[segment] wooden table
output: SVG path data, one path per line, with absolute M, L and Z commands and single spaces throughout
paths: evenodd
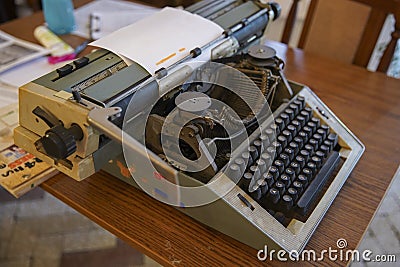
M 286 62 L 285 73 L 289 79 L 309 85 L 317 94 L 356 135 L 366 145 L 366 151 L 309 242 L 306 248 L 320 251 L 329 247 L 336 248 L 336 239 L 345 238 L 348 243 L 348 249 L 355 249 L 362 237 L 400 162 L 400 80 L 392 79 L 380 73 L 373 73 L 359 67 L 346 65 L 311 55 L 275 42 L 268 42 Z M 164 265 L 196 266 L 208 266 L 237 265 L 248 266 L 261 265 L 257 258 L 257 251 L 194 220 L 171 207 L 158 202 L 142 192 L 112 177 L 103 171 L 79 183 L 61 174 L 42 184 L 42 188 L 139 250 Z M 33 28 L 44 21 L 40 12 L 32 16 L 1 25 L 0 29 L 21 38 L 35 42 L 32 34 Z M 83 40 L 73 36 L 63 36 L 74 47 Z M 346 262 L 328 262 L 325 264 L 344 266 Z M 267 262 L 272 266 L 283 264 L 279 261 Z

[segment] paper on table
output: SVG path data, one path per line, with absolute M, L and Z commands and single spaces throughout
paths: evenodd
M 90 38 L 90 15 L 95 12 L 116 12 L 137 11 L 158 10 L 158 8 L 151 7 L 146 5 L 124 1 L 116 0 L 97 0 L 76 9 L 74 13 L 77 27 L 73 34 L 88 38 Z M 114 20 L 118 21 L 119 17 L 114 18 Z
M 133 24 L 123 28 L 92 43 L 89 45 L 100 47 L 121 55 L 139 64 L 152 74 L 159 69 L 163 67 L 167 67 L 188 55 L 192 49 L 202 46 L 216 39 L 223 33 L 223 29 L 218 25 L 204 18 L 186 11 L 167 7 L 160 11 Z

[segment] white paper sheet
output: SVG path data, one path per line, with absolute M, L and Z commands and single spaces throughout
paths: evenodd
M 136 11 L 140 11 L 159 10 L 156 8 L 136 3 L 124 1 L 116 0 L 97 0 L 90 3 L 81 7 L 76 9 L 74 13 L 77 27 L 73 33 L 86 38 L 90 38 L 90 17 L 92 13 L 99 12 L 103 13 L 106 12 L 119 12 Z M 119 21 L 117 16 L 114 20 Z
M 167 7 L 160 11 L 133 24 L 123 28 L 92 43 L 90 45 L 104 48 L 138 63 L 153 75 L 158 70 L 163 67 L 167 67 L 188 55 L 192 49 L 202 46 L 216 39 L 223 33 L 223 29 L 218 25 L 204 18 L 186 11 Z

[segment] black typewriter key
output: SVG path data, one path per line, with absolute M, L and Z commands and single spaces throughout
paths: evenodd
M 282 131 L 281 136 L 285 137 L 287 142 L 286 143 L 286 144 L 291 141 L 292 137 L 292 133 L 289 131 L 285 129 L 285 130 Z
M 241 155 L 242 158 L 246 164 L 246 168 L 250 167 L 253 163 L 252 157 L 251 156 L 249 152 L 243 152 Z
M 295 155 L 299 152 L 300 148 L 298 143 L 294 141 L 288 144 L 290 145 L 288 147 L 292 149 L 293 149 Z
M 287 190 L 287 193 L 286 194 L 292 197 L 293 201 L 295 202 L 298 198 L 299 195 L 298 194 L 297 190 L 295 188 L 291 187 Z
M 269 173 L 272 175 L 274 182 L 279 176 L 279 171 L 277 167 L 275 166 L 270 166 L 268 173 Z M 270 185 L 269 182 L 268 185 Z
M 228 177 L 233 181 L 239 181 L 239 180 L 241 177 L 242 173 L 239 166 L 236 164 L 231 164 L 227 170 L 226 175 Z
M 289 125 L 288 125 L 286 129 L 289 131 L 290 131 L 291 135 L 290 142 L 293 136 L 294 138 L 297 134 L 297 130 L 295 126 L 291 124 Z
M 277 141 L 283 146 L 281 147 L 286 147 L 288 142 L 287 138 L 283 135 L 282 136 L 283 132 L 282 131 L 282 134 L 277 137 Z M 285 129 L 284 133 L 286 131 Z
M 300 131 L 302 127 L 302 126 L 298 120 L 294 120 L 291 122 L 291 126 L 292 124 L 296 129 L 296 133 Z
M 279 202 L 280 198 L 280 193 L 278 189 L 276 188 L 271 188 L 268 192 L 266 199 L 268 204 L 277 204 Z
M 269 187 L 271 187 L 274 183 L 274 181 L 275 183 L 274 178 L 272 174 L 268 172 L 269 173 L 264 173 L 262 177 Z
M 239 157 L 241 158 L 236 158 L 234 161 L 234 163 L 238 165 L 240 168 L 241 174 L 243 174 L 245 172 L 246 168 L 247 167 L 245 162 L 243 158 Z
M 270 129 L 276 133 L 276 135 L 279 135 L 280 131 L 280 128 L 274 123 L 270 125 Z
M 272 146 L 269 146 L 268 148 L 267 146 L 266 153 L 268 153 L 272 159 L 275 158 L 276 154 L 277 155 L 276 149 Z
M 249 186 L 252 179 L 252 174 L 248 172 L 244 174 L 242 178 L 239 182 L 238 184 L 240 188 L 247 192 L 248 192 Z
M 305 150 L 309 151 L 310 154 L 313 154 L 316 148 L 317 150 L 318 146 L 318 142 L 314 139 L 310 139 L 308 145 L 307 143 L 304 147 Z
M 305 118 L 305 122 L 308 122 L 310 118 L 310 113 L 303 109 L 300 113 L 301 116 Z
M 275 123 L 279 128 L 281 132 L 285 127 L 285 123 L 282 118 L 279 118 L 279 117 L 275 119 Z
M 310 156 L 310 152 L 307 150 L 304 149 L 300 151 L 299 154 L 301 156 L 304 158 L 304 164 L 309 160 Z M 297 159 L 297 158 L 295 159 L 299 162 Z
M 283 209 L 287 211 L 291 209 L 293 206 L 293 200 L 291 196 L 287 194 L 286 194 L 282 196 L 281 204 L 282 204 Z
M 308 107 L 304 107 L 304 109 L 303 110 L 307 112 L 310 116 L 310 119 L 313 115 L 313 111 L 312 108 Z
M 304 188 L 302 184 L 301 182 L 300 184 L 300 182 L 296 180 L 296 181 L 293 182 L 292 186 L 297 192 L 300 197 L 300 194 L 303 192 Z
M 262 194 L 261 190 L 258 185 L 254 185 L 252 188 L 252 192 L 249 193 L 252 198 L 257 201 L 261 200 Z
M 317 128 L 319 128 L 321 124 L 320 121 L 320 119 L 316 117 L 312 117 L 310 121 L 316 124 Z
M 311 157 L 311 161 L 306 164 L 306 168 L 311 170 L 312 174 L 313 177 L 314 175 L 315 174 L 317 170 L 317 166 L 316 163 L 313 162 Z
M 286 174 L 282 174 L 279 179 L 279 181 L 283 183 L 284 184 L 286 188 L 289 187 L 290 183 L 291 185 L 291 178 Z
M 297 99 L 293 101 L 292 104 L 297 106 L 298 110 L 298 112 L 303 109 L 304 105 L 304 101 L 301 101 Z
M 295 155 L 295 152 L 292 148 L 288 147 L 286 149 L 285 147 L 284 153 L 288 155 L 290 160 L 291 161 L 292 161 Z
M 261 191 L 261 194 L 264 195 L 268 192 L 268 183 L 264 180 L 260 180 L 256 182 L 258 183 L 257 184 Z
M 305 167 L 302 171 L 302 173 L 307 179 L 309 182 L 312 178 L 313 174 L 312 170 L 310 170 L 310 169 L 306 167 L 306 169 Z
M 307 139 L 307 141 L 310 137 L 311 139 L 312 133 L 312 129 L 308 126 L 304 126 L 302 129 L 302 131 L 306 133 Z
M 268 165 L 269 167 L 272 161 L 272 157 L 269 155 L 271 154 L 269 154 L 265 152 L 266 153 L 262 153 L 260 156 L 260 160 L 261 158 L 266 164 L 266 168 Z
M 316 169 L 320 169 L 320 168 L 322 165 L 322 158 L 321 158 L 317 156 L 313 156 L 311 159 L 311 162 L 309 162 L 309 164 L 312 163 L 314 163 L 315 166 L 316 164 Z M 308 165 L 306 166 L 310 168 L 310 166 Z
M 330 153 L 333 149 L 333 142 L 332 142 L 328 140 L 324 140 L 323 145 L 327 146 L 328 148 L 329 146 L 329 151 Z
M 274 187 L 275 188 L 279 191 L 280 195 L 284 194 L 284 193 L 286 189 L 284 182 L 283 182 L 279 180 L 275 182 Z
M 295 175 L 296 175 L 294 170 L 293 169 L 289 167 L 290 168 L 285 169 L 285 174 L 289 176 L 291 181 L 293 181 L 295 177 Z
M 327 125 L 323 124 L 320 126 L 320 130 L 324 131 L 326 135 L 328 135 L 330 131 L 330 127 Z
M 327 134 L 322 128 L 318 128 L 320 129 L 317 129 L 316 134 L 317 134 L 321 135 L 323 140 L 326 138 Z
M 306 123 L 306 118 L 304 116 L 300 115 L 299 114 L 296 118 L 296 122 L 297 121 L 300 123 L 301 127 L 305 127 L 304 126 Z
M 56 70 L 56 71 L 58 74 L 60 78 L 61 78 L 68 75 L 69 74 L 73 72 L 73 66 L 71 64 L 68 64 L 64 65 L 64 66 L 57 69 Z
M 281 173 L 282 173 L 285 167 L 284 163 L 283 161 L 278 159 L 279 160 L 275 160 L 274 162 L 274 166 L 277 167 L 277 168 L 280 174 Z
M 285 125 L 288 125 L 290 121 L 290 119 L 289 115 L 285 113 L 281 113 L 280 116 L 280 117 L 284 122 Z
M 294 162 L 291 162 L 289 166 L 290 166 L 290 168 L 294 170 L 296 176 L 297 175 L 300 173 L 301 168 L 300 164 L 296 161 L 292 161 Z
M 268 147 L 270 143 L 269 140 L 268 136 L 265 134 L 261 134 L 259 138 L 260 142 L 261 141 L 263 148 L 264 148 Z
M 271 144 L 274 149 L 275 149 L 276 153 L 276 154 L 280 154 L 283 150 L 282 144 L 279 142 L 277 141 L 273 141 L 275 142 L 271 142 L 273 143 Z
M 330 151 L 330 147 L 326 146 L 327 145 L 322 144 L 319 149 L 320 149 L 319 151 L 323 153 L 323 156 L 324 158 L 328 156 L 326 155 L 328 155 Z
M 301 138 L 303 142 L 303 144 L 307 143 L 308 141 L 308 136 L 306 132 L 302 131 L 299 132 L 297 137 Z
M 286 154 L 285 153 L 281 153 L 278 158 L 278 159 L 282 161 L 284 165 L 284 167 L 287 167 L 289 165 L 290 161 L 290 157 Z
M 295 159 L 296 161 L 300 166 L 300 168 L 303 168 L 304 167 L 306 163 L 306 158 L 305 160 L 304 156 L 301 155 L 297 155 Z
M 323 136 L 317 133 L 314 134 L 312 139 L 316 140 L 318 143 L 318 147 L 322 144 L 323 140 Z
M 295 116 L 297 115 L 300 109 L 300 106 L 293 102 L 294 103 L 289 104 L 289 108 L 293 110 Z
M 276 137 L 274 136 L 276 135 L 275 131 L 270 128 L 267 128 L 264 132 L 264 133 L 268 138 L 270 143 L 271 142 L 274 140 L 275 140 Z
M 299 101 L 300 102 L 302 106 L 301 105 L 301 109 L 303 109 L 305 105 L 305 98 L 304 97 L 299 95 L 298 97 L 297 95 L 296 101 Z
M 308 126 L 312 131 L 313 134 L 317 129 L 317 126 L 314 122 L 310 121 L 309 121 L 306 126 Z
M 291 108 L 286 108 L 284 112 L 285 113 L 289 116 L 290 121 L 294 119 L 295 115 L 294 109 L 293 111 Z
M 263 146 L 261 141 L 260 140 L 256 140 L 253 142 L 253 146 L 256 147 L 257 151 L 258 151 L 258 155 L 261 155 L 259 154 L 263 153 Z
M 249 170 L 249 171 L 252 175 L 252 177 L 255 181 L 261 178 L 261 173 L 259 168 L 257 167 L 259 166 L 254 165 L 250 167 Z
M 331 133 L 327 136 L 327 140 L 332 142 L 334 148 L 337 144 L 338 142 L 338 137 L 335 133 Z
M 258 151 L 256 147 L 252 145 L 251 144 L 248 148 L 248 152 L 250 153 L 251 157 L 253 160 L 253 162 L 258 159 L 259 156 Z
M 262 159 L 258 159 L 256 162 L 256 164 L 259 169 L 261 174 L 265 173 L 267 169 L 267 163 Z
M 321 160 L 322 162 L 323 160 L 326 156 L 324 152 L 320 150 L 318 150 L 317 152 L 316 150 L 315 156 L 319 157 Z
M 308 179 L 307 178 L 304 174 L 300 174 L 297 178 L 296 181 L 300 183 L 302 183 L 300 184 L 304 187 L 303 188 L 307 187 L 308 183 Z

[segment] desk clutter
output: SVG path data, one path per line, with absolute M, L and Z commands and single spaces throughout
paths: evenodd
M 91 44 L 101 48 L 30 81 L 19 88 L 19 124 L 14 133 L 16 145 L 31 154 L 38 165 L 43 162 L 76 180 L 80 181 L 103 169 L 127 183 L 140 188 L 156 199 L 172 205 L 197 220 L 258 250 L 266 245 L 290 251 L 302 251 L 364 151 L 364 146 L 321 100 L 308 87 L 286 79 L 283 73 L 284 61 L 277 56 L 273 48 L 258 44 L 266 26 L 280 15 L 280 5 L 255 1 L 222 0 L 218 1 L 204 0 L 183 10 L 166 8 Z M 160 25 L 159 18 L 169 12 L 174 13 L 173 25 Z M 135 29 L 144 27 L 148 25 L 147 31 L 139 38 L 135 38 Z M 185 22 L 195 22 L 196 29 L 188 28 Z M 151 57 L 144 58 L 146 49 L 150 49 Z M 200 34 L 197 29 L 209 29 Z M 171 30 L 183 28 L 182 32 Z

